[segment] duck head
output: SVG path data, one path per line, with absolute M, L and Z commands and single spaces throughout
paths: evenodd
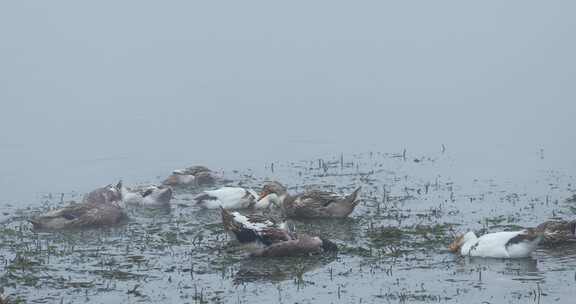
M 461 250 L 462 246 L 467 242 L 473 240 L 477 238 L 474 232 L 468 232 L 465 234 L 463 234 L 456 236 L 455 240 L 447 247 L 450 252 L 457 253 Z
M 276 181 L 272 181 L 264 185 L 260 194 L 259 195 L 258 203 L 267 199 L 271 205 L 279 206 L 287 195 L 287 189 L 283 185 Z

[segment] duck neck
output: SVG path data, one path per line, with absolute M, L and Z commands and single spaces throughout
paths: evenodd
M 472 232 L 468 232 L 465 236 L 464 242 L 461 248 L 461 255 L 465 255 L 469 254 L 473 247 L 475 247 L 478 242 L 478 237 Z

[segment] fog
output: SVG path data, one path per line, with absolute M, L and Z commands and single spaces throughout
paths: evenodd
M 522 177 L 522 169 L 544 156 L 553 160 L 553 167 L 572 173 L 576 167 L 572 118 L 576 117 L 574 81 L 576 77 L 576 20 L 573 16 L 576 6 L 573 2 L 491 1 L 479 3 L 412 1 L 393 2 L 301 1 L 274 4 L 267 1 L 217 2 L 100 1 L 91 3 L 72 1 L 6 1 L 0 4 L 0 202 L 34 202 L 37 195 L 48 192 L 85 191 L 121 178 L 131 182 L 153 180 L 175 168 L 201 163 L 222 170 L 260 166 L 275 160 L 295 160 L 371 151 L 400 152 L 405 149 L 414 156 L 440 150 L 442 145 L 461 159 L 461 170 L 476 175 Z

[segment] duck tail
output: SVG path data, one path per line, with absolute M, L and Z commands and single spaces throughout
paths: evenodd
M 346 201 L 347 201 L 355 207 L 361 201 L 357 200 L 359 192 L 360 192 L 361 188 L 362 187 L 358 187 L 350 194 L 346 197 Z

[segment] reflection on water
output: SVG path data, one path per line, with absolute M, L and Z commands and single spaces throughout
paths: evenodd
M 542 280 L 543 278 L 538 267 L 538 262 L 535 258 L 510 259 L 498 259 L 488 258 L 468 257 L 459 258 L 458 264 L 461 267 L 459 271 L 466 272 L 477 271 L 481 277 L 481 271 L 488 272 L 492 272 L 502 274 L 510 277 L 515 280 Z
M 306 284 L 305 273 L 325 267 L 335 260 L 336 256 L 313 256 L 311 257 L 285 258 L 281 259 L 271 258 L 267 259 L 257 258 L 248 258 L 240 262 L 234 277 L 234 284 L 240 284 L 260 281 L 267 282 L 281 282 L 287 280 L 294 279 L 300 284 Z
M 570 242 L 563 244 L 557 244 L 553 246 L 545 246 L 538 250 L 537 253 L 539 257 L 544 262 L 553 264 L 560 268 L 565 267 L 573 267 L 573 261 L 576 260 L 576 242 Z

